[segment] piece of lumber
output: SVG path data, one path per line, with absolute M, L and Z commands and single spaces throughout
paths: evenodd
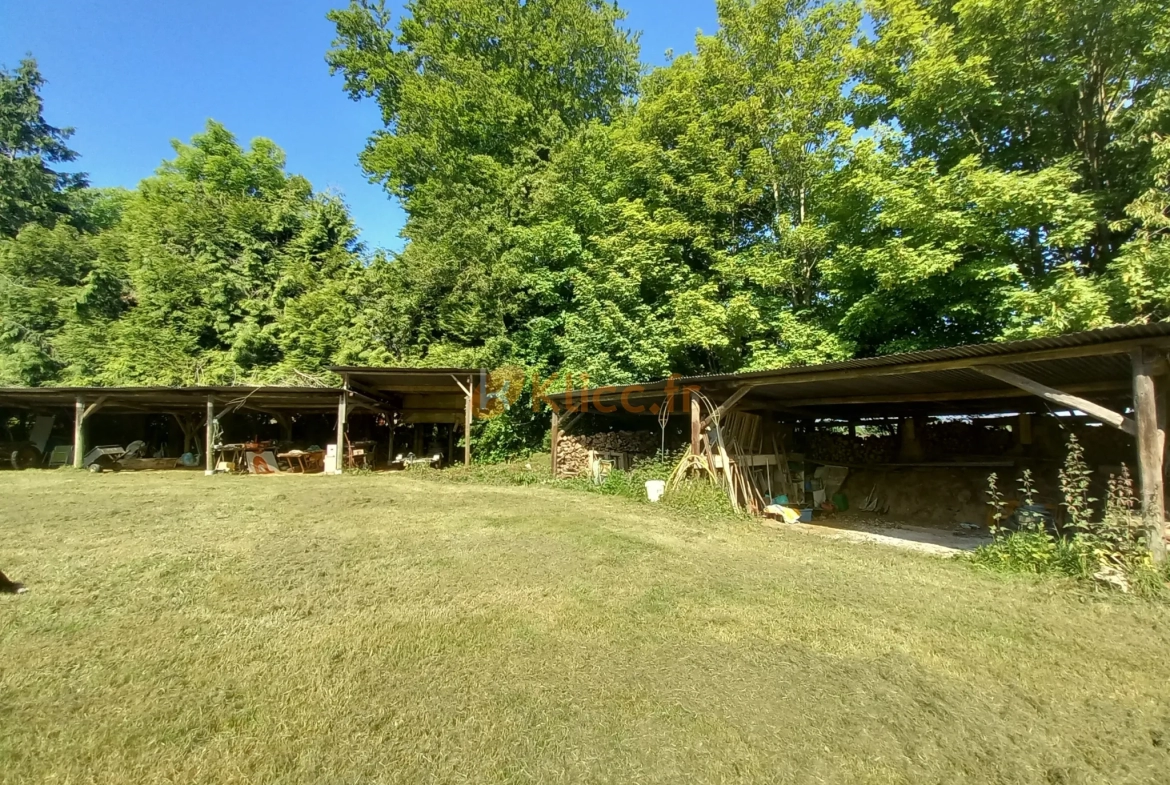
M 727 490 L 734 510 L 738 512 L 740 508 L 738 500 L 738 495 L 734 478 L 732 463 L 729 458 L 721 437 L 717 446 L 717 457 L 721 459 L 721 463 L 725 479 L 727 483 Z
M 361 382 L 351 379 L 347 377 L 347 386 L 351 393 L 361 396 L 371 401 L 375 401 L 377 404 L 386 409 L 393 410 L 401 408 L 402 404 L 400 400 L 396 401 L 393 396 L 387 395 Z
M 96 401 L 85 408 L 82 419 L 86 419 L 100 409 L 108 400 L 109 396 L 101 396 Z
M 737 464 L 742 468 L 771 467 L 778 464 L 777 457 L 772 454 L 746 454 L 734 456 L 733 462 Z M 715 468 L 719 469 L 723 468 L 721 456 L 715 456 Z
M 737 390 L 701 421 L 701 427 L 706 428 L 712 421 L 716 420 L 729 410 L 754 388 L 752 385 L 745 385 Z
M 214 431 L 216 420 L 214 410 L 214 400 L 212 396 L 208 396 L 206 403 L 205 446 L 204 452 L 205 458 L 205 475 L 211 476 L 215 472 L 214 449 Z
M 336 456 L 334 470 L 334 474 L 340 475 L 344 473 L 345 459 L 345 432 L 347 417 L 348 391 L 344 389 L 339 396 L 336 432 Z
M 1121 430 L 1133 436 L 1137 436 L 1137 425 L 1132 419 L 1086 399 L 1052 388 L 1004 368 L 995 366 L 985 366 L 974 369 L 983 374 L 1026 391 L 1047 401 L 1080 411 L 1096 420 Z
M 465 403 L 464 422 L 464 462 L 465 466 L 470 466 L 471 462 L 472 403 L 473 398 L 472 393 L 473 382 L 471 377 L 468 377 L 467 382 Z
M 943 403 L 951 401 L 1008 399 L 1022 397 L 1020 389 L 1005 390 L 1001 388 L 976 390 L 922 393 L 908 393 L 873 395 L 860 395 L 794 399 L 782 401 L 786 405 L 792 407 L 840 405 L 854 405 L 912 403 Z M 1071 394 L 1105 392 L 1124 393 L 1128 391 L 1128 382 L 1118 381 L 1106 381 L 1102 382 L 1091 382 L 1068 386 L 1063 391 Z
M 75 401 L 75 415 L 73 447 L 73 468 L 80 469 L 84 467 L 83 460 L 83 451 L 84 447 L 83 432 L 85 409 L 85 404 L 83 398 L 78 396 Z
M 1164 537 L 1165 517 L 1163 491 L 1162 454 L 1157 412 L 1157 390 L 1153 371 L 1152 354 L 1148 350 L 1136 349 L 1131 356 L 1132 365 L 1135 419 L 1137 423 L 1137 452 L 1139 472 L 1139 494 L 1152 557 L 1155 564 L 1162 564 L 1166 557 L 1166 545 Z
M 554 409 L 551 415 L 551 442 L 550 457 L 552 476 L 555 480 L 558 476 L 558 468 L 557 464 L 558 458 L 558 443 L 560 436 L 560 420 L 559 413 Z
M 702 429 L 701 424 L 701 411 L 699 401 L 696 395 L 691 395 L 689 400 L 690 406 L 690 446 L 692 454 L 698 454 Z
M 1168 420 L 1170 416 L 1170 400 L 1168 400 L 1166 387 L 1169 380 L 1162 376 L 1156 383 L 1157 403 L 1157 417 L 1161 450 L 1163 458 L 1163 469 L 1165 474 L 1166 462 L 1167 432 Z
M 567 435 L 572 427 L 578 422 L 581 417 L 581 412 L 577 411 L 569 411 L 563 421 L 561 421 L 560 426 L 561 433 Z
M 348 391 L 350 396 L 355 399 L 354 406 L 361 406 L 371 411 L 389 416 L 393 416 L 396 411 L 379 396 L 372 396 L 362 391 L 350 388 Z
M 1027 446 L 1033 444 L 1032 414 L 1026 412 L 1019 414 L 1018 418 L 1017 441 L 1020 446 Z

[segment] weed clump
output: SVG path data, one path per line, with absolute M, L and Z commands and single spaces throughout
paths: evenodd
M 1030 470 L 1025 470 L 1020 477 L 1020 497 L 1024 503 L 1009 522 L 998 476 L 993 473 L 988 478 L 988 503 L 992 508 L 991 543 L 978 549 L 972 556 L 973 562 L 981 566 L 1007 572 L 1059 575 L 1144 595 L 1161 595 L 1166 593 L 1167 570 L 1157 570 L 1152 561 L 1147 532 L 1138 510 L 1132 480 L 1127 467 L 1122 466 L 1120 474 L 1111 476 L 1102 515 L 1094 515 L 1094 505 L 1098 500 L 1090 496 L 1091 472 L 1085 461 L 1083 446 L 1071 435 L 1064 466 L 1059 475 L 1065 517 L 1064 526 L 1058 529 L 1050 517 L 1038 512 L 1034 502 L 1034 481 Z

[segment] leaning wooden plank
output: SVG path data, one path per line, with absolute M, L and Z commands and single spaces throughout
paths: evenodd
M 737 489 L 730 461 L 726 450 L 721 440 L 717 445 L 718 455 L 722 462 L 722 467 L 730 500 L 734 509 L 738 512 L 740 508 L 739 506 Z
M 1033 394 L 1045 400 L 1080 411 L 1096 420 L 1121 430 L 1133 436 L 1137 436 L 1137 425 L 1132 419 L 1093 402 L 1047 386 L 1003 368 L 995 366 L 974 368 L 979 372 Z

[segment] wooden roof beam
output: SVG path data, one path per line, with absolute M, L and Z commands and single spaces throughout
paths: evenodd
M 1005 390 L 998 388 L 980 390 L 922 393 L 899 393 L 879 395 L 839 396 L 832 397 L 791 399 L 774 399 L 775 403 L 794 407 L 828 405 L 848 405 L 916 403 L 924 402 L 929 403 L 958 401 L 1008 399 L 1025 397 L 1028 393 L 1018 388 Z M 1108 381 L 1087 383 L 1068 387 L 1062 392 L 1071 393 L 1113 392 L 1129 394 L 1129 385 L 1123 382 Z M 769 399 L 760 398 L 761 406 Z
M 700 430 L 707 428 L 712 421 L 716 420 L 732 408 L 745 396 L 754 389 L 754 385 L 744 385 L 734 392 L 705 417 L 703 419 L 700 424 Z
M 346 396 L 356 399 L 353 405 L 359 407 L 389 416 L 393 418 L 395 412 L 391 409 L 387 408 L 388 404 L 384 403 L 380 398 L 372 397 L 360 391 L 349 389 Z
M 352 394 L 356 395 L 360 395 L 369 400 L 390 408 L 397 408 L 401 406 L 401 402 L 396 400 L 391 396 L 352 378 L 347 378 L 347 387 Z
M 1137 424 L 1133 419 L 1088 400 L 1047 386 L 1001 367 L 993 366 L 981 366 L 975 369 L 979 372 L 1037 396 L 1046 401 L 1077 410 L 1103 423 L 1119 429 L 1133 436 L 1137 436 Z
M 579 410 L 567 413 L 567 415 L 559 424 L 560 433 L 567 434 L 570 428 L 577 423 L 583 413 Z

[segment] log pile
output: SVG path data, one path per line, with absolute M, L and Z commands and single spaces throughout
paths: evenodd
M 556 477 L 573 477 L 587 475 L 590 469 L 588 457 L 591 450 L 600 453 L 612 453 L 626 456 L 626 467 L 632 464 L 633 459 L 654 456 L 660 448 L 660 435 L 652 432 L 613 431 L 591 435 L 567 435 L 562 433 L 558 441 L 556 453 L 557 458 Z
M 1003 456 L 1013 448 L 1013 434 L 1005 428 L 958 421 L 934 422 L 918 430 L 918 440 L 922 449 L 922 460 L 945 462 L 964 456 Z M 896 435 L 855 437 L 828 431 L 817 431 L 806 436 L 803 447 L 810 460 L 823 463 L 859 466 L 896 463 L 902 460 L 902 438 Z
M 808 435 L 806 451 L 810 459 L 820 462 L 853 465 L 863 465 L 897 462 L 899 450 L 899 439 L 895 436 L 851 437 L 845 434 L 820 431 Z
M 1012 432 L 1005 428 L 958 421 L 932 422 L 920 432 L 926 456 L 934 460 L 944 461 L 961 456 L 1001 456 L 1006 454 L 1013 448 L 1014 440 Z

